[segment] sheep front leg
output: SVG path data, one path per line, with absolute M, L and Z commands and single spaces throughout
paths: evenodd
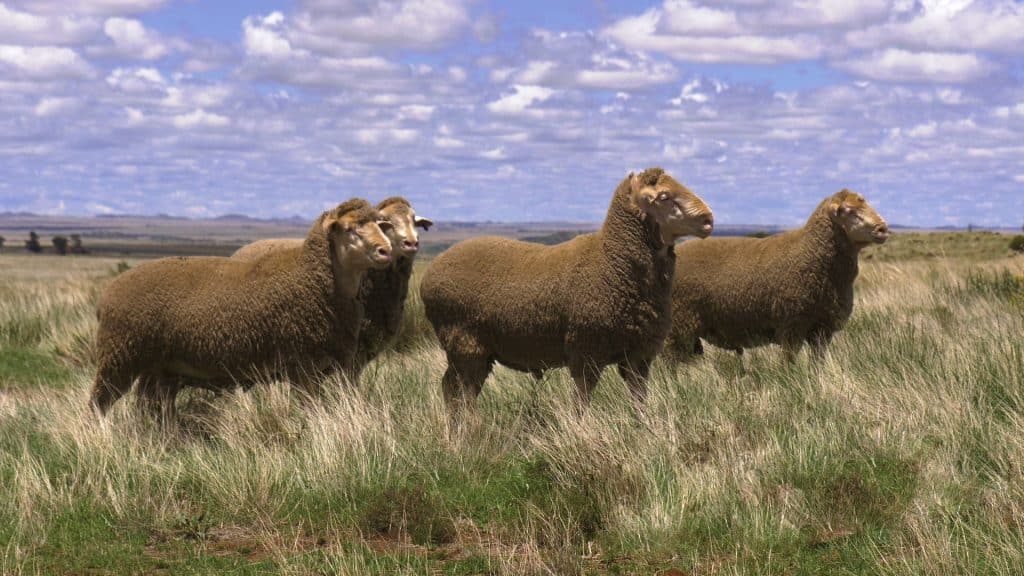
M 827 350 L 831 343 L 833 336 L 833 332 L 826 328 L 822 327 L 814 330 L 808 335 L 807 341 L 810 346 L 813 353 L 819 360 L 823 359 Z
M 137 386 L 138 407 L 148 413 L 162 425 L 166 426 L 174 420 L 176 397 L 182 387 L 177 377 L 163 378 L 156 374 L 147 373 L 141 376 Z
M 641 406 L 645 405 L 647 394 L 647 380 L 650 372 L 651 360 L 643 359 L 633 362 L 625 361 L 618 364 L 618 371 L 620 375 L 625 381 L 632 395 L 634 402 Z
M 473 406 L 482 389 L 484 382 L 489 375 L 494 363 L 484 356 L 453 353 L 447 353 L 448 365 L 442 380 L 442 385 L 445 401 L 451 410 L 455 411 L 463 407 Z
M 90 407 L 100 416 L 105 415 L 114 402 L 119 399 L 130 390 L 134 380 L 133 376 L 128 368 L 111 362 L 101 362 L 90 395 Z

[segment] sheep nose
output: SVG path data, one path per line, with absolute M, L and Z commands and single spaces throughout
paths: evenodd
M 403 247 L 406 251 L 410 252 L 414 252 L 418 250 L 419 246 L 419 241 L 407 240 L 403 240 Z
M 387 247 L 382 246 L 377 248 L 376 254 L 380 260 L 386 261 L 390 259 L 391 254 L 391 250 Z
M 704 220 L 701 228 L 704 233 L 710 234 L 713 230 L 714 226 L 713 221 L 713 217 L 709 214 Z
M 888 224 L 884 223 L 878 226 L 877 225 L 876 231 L 881 234 L 888 234 L 889 232 Z

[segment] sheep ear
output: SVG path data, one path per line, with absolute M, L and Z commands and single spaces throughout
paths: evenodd
M 394 226 L 390 220 L 381 220 L 376 222 L 380 228 L 384 232 L 394 229 Z
M 433 221 L 427 218 L 416 216 L 414 219 L 414 226 L 420 227 L 424 229 L 424 230 L 428 230 L 434 224 Z

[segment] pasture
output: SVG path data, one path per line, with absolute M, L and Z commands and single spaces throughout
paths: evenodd
M 1006 236 L 991 234 L 907 234 L 864 253 L 852 320 L 820 363 L 805 353 L 789 365 L 778 348 L 764 348 L 739 356 L 709 347 L 705 358 L 683 367 L 655 363 L 647 406 L 638 414 L 615 370 L 606 370 L 587 413 L 577 418 L 572 402 L 573 385 L 565 369 L 552 371 L 542 380 L 500 367 L 488 381 L 475 413 L 452 422 L 439 393 L 445 358 L 433 340 L 414 288 L 399 349 L 370 364 L 357 391 L 333 383 L 325 401 L 303 405 L 279 381 L 218 397 L 202 392 L 182 394 L 178 422 L 167 431 L 137 414 L 131 395 L 101 423 L 85 408 L 93 374 L 91 347 L 96 324 L 93 306 L 104 284 L 133 260 L 0 254 L 0 574 L 268 573 L 415 574 L 1019 574 L 1024 558 L 1024 257 L 1009 255 Z

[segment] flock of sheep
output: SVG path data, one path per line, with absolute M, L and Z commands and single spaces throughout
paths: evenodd
M 425 310 L 448 360 L 442 383 L 444 397 L 453 408 L 475 399 L 496 362 L 538 376 L 550 368 L 568 367 L 582 407 L 586 404 L 604 366 L 615 365 L 637 401 L 644 401 L 650 364 L 663 349 L 667 357 L 682 360 L 702 351 L 701 341 L 737 351 L 769 343 L 781 344 L 790 359 L 806 341 L 820 352 L 850 316 L 860 249 L 888 239 L 887 223 L 861 196 L 846 189 L 825 199 L 802 228 L 764 239 L 732 238 L 675 243 L 684 236 L 708 237 L 713 227 L 712 210 L 697 196 L 658 167 L 628 175 L 616 189 L 601 229 L 552 247 L 490 236 L 460 242 L 430 262 L 419 288 Z M 139 405 L 163 420 L 173 416 L 175 396 L 185 385 L 222 390 L 275 378 L 285 379 L 306 394 L 316 395 L 325 376 L 338 371 L 355 384 L 363 368 L 394 341 L 400 328 L 414 260 L 419 247 L 417 228 L 429 229 L 433 222 L 417 215 L 409 202 L 396 196 L 373 206 L 361 199 L 348 200 L 317 218 L 305 239 L 259 241 L 242 248 L 231 257 L 167 258 L 144 263 L 122 274 L 107 287 L 98 304 L 97 372 L 89 404 L 101 415 L 136 384 Z

